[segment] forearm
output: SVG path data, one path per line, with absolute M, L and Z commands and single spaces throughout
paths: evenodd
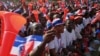
M 46 43 L 44 42 L 42 42 L 41 45 L 39 45 L 37 49 L 32 51 L 29 56 L 41 56 L 42 55 L 44 50 L 45 50 L 45 47 Z

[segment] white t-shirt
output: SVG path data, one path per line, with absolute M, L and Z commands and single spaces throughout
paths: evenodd
M 88 25 L 91 21 L 90 16 L 89 18 L 85 19 L 87 18 L 83 18 L 83 22 L 84 26 L 87 26 L 87 23 Z
M 55 39 L 53 40 L 49 43 L 48 44 L 49 49 L 55 49 L 56 53 L 59 52 L 61 52 L 62 48 L 66 48 L 66 46 L 65 42 L 66 44 L 65 37 L 62 32 L 61 36 L 62 37 L 58 39 L 57 37 L 53 38 Z
M 76 36 L 78 39 L 82 39 L 82 37 L 80 33 L 82 29 L 80 28 L 81 26 L 80 27 L 76 26 L 75 28 L 75 32 Z
M 76 26 L 79 28 L 79 31 L 80 33 L 83 28 L 84 30 L 84 25 L 82 24 Z
M 88 16 L 89 22 L 90 23 L 91 23 L 91 19 L 93 18 L 89 17 Z
M 77 39 L 74 28 L 72 31 L 73 32 L 69 32 L 65 29 L 64 28 L 64 32 L 66 39 L 66 46 L 72 45 L 73 41 Z
M 82 24 L 79 25 L 79 24 L 75 26 L 75 32 L 76 32 L 80 33 L 83 28 L 84 30 L 84 25 Z

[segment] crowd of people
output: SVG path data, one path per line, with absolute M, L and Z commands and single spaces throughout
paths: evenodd
M 37 2 L 29 1 L 31 2 L 27 3 L 23 0 L 18 3 L 15 4 L 10 2 L 5 2 L 7 3 L 1 2 L 0 5 L 0 11 L 7 11 L 17 13 L 21 15 L 26 18 L 27 22 L 22 28 L 19 32 L 17 37 L 16 38 L 20 37 L 23 38 L 27 39 L 26 42 L 35 41 L 37 41 L 36 39 L 38 38 L 39 39 L 38 41 L 42 41 L 41 42 L 35 50 L 32 49 L 27 55 L 29 54 L 31 56 L 43 56 L 41 55 L 48 56 L 82 56 L 100 56 L 100 18 L 99 20 L 100 14 L 100 4 L 98 2 L 94 2 L 90 4 L 90 5 L 86 3 L 82 4 L 78 4 L 74 3 L 73 4 L 69 4 L 66 2 L 62 1 L 50 2 L 46 1 L 42 2 L 41 1 Z

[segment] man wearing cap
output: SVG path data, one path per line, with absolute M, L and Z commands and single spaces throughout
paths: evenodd
M 63 56 L 61 54 L 63 50 L 65 54 L 66 52 L 67 54 L 66 47 L 66 43 L 65 45 L 66 41 L 63 34 L 62 34 L 64 31 L 64 27 L 63 23 L 64 25 L 63 21 L 58 18 L 56 19 L 54 19 L 52 23 L 52 28 L 54 28 L 55 32 L 55 36 L 54 40 L 51 41 L 48 45 L 48 46 L 50 50 L 50 56 Z

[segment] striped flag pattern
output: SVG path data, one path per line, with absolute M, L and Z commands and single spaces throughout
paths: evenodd
M 43 37 L 38 35 L 31 35 L 24 38 L 19 36 L 17 36 L 13 46 L 10 54 L 12 55 L 10 56 L 27 56 L 29 53 L 30 52 L 36 48 L 38 47 L 36 46 L 39 46 L 43 40 Z

